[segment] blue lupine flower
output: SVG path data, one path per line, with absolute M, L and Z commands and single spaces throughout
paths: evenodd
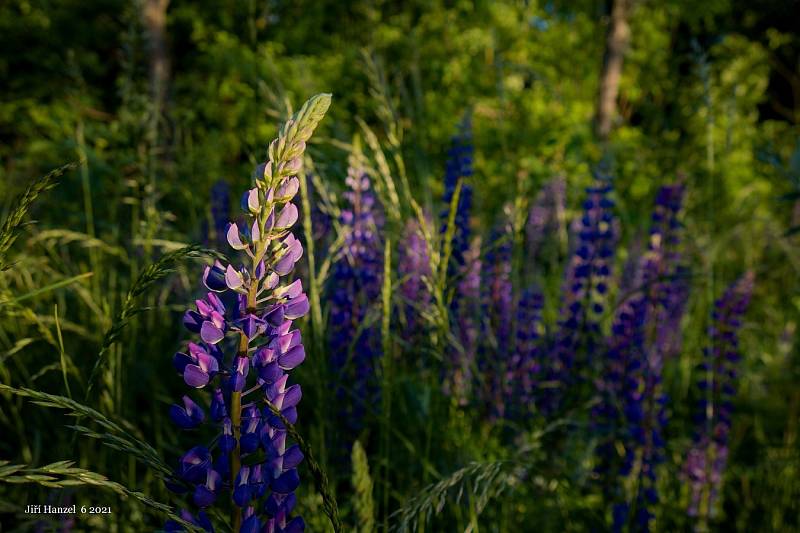
M 246 192 L 241 202 L 245 212 L 242 224 L 230 223 L 225 230 L 228 243 L 236 251 L 242 251 L 245 264 L 237 267 L 216 262 L 204 270 L 203 281 L 209 293 L 184 315 L 185 328 L 199 337 L 183 352 L 176 353 L 172 362 L 188 386 L 199 390 L 211 386 L 209 417 L 189 394 L 170 408 L 170 416 L 181 429 L 195 429 L 211 425 L 218 436 L 209 447 L 197 445 L 181 456 L 174 478 L 168 484 L 169 488 L 184 493 L 191 486 L 192 502 L 203 509 L 230 499 L 221 497 L 222 491 L 230 491 L 234 504 L 231 527 L 241 532 L 303 530 L 302 518 L 289 519 L 293 505 L 291 495 L 300 483 L 296 468 L 303 457 L 296 445 L 288 446 L 285 423 L 267 407 L 260 406 L 268 402 L 293 424 L 297 419 L 296 406 L 301 397 L 300 386 L 288 384 L 288 372 L 303 362 L 305 356 L 299 331 L 292 328 L 292 322 L 306 313 L 310 307 L 299 280 L 286 280 L 304 251 L 291 232 L 298 212 L 292 201 L 300 186 L 297 176 L 307 141 L 329 106 L 330 96 L 322 95 L 311 99 L 282 129 L 279 137 L 269 147 L 269 161 L 256 169 L 254 188 Z M 181 517 L 209 531 L 214 530 L 206 514 L 201 511 L 196 518 L 186 510 Z M 169 521 L 164 527 L 169 531 L 181 531 L 180 525 Z M 262 507 L 257 501 L 268 493 L 270 505 Z
M 454 301 L 455 328 L 458 345 L 450 348 L 443 386 L 445 394 L 452 396 L 457 405 L 465 406 L 469 399 L 473 383 L 473 367 L 475 367 L 481 331 L 479 318 L 481 314 L 481 278 L 482 266 L 480 237 L 475 237 L 464 256 L 464 265 L 460 268 L 456 290 L 459 298 Z
M 349 205 L 341 213 L 341 224 L 344 235 L 344 244 L 333 268 L 331 279 L 331 332 L 330 343 L 333 373 L 337 376 L 336 391 L 337 399 L 343 407 L 343 417 L 347 438 L 355 438 L 355 434 L 362 428 L 367 406 L 375 403 L 378 393 L 375 377 L 375 365 L 381 354 L 380 329 L 374 318 L 375 303 L 379 301 L 383 270 L 383 252 L 379 236 L 383 223 L 375 196 L 370 189 L 370 179 L 361 171 L 351 166 L 346 181 L 349 189 L 344 195 Z M 351 442 L 347 442 L 344 449 L 349 450 Z
M 472 186 L 466 182 L 473 174 L 473 151 L 471 125 L 468 115 L 460 126 L 459 131 L 452 139 L 452 145 L 449 151 L 445 169 L 443 202 L 444 208 L 441 215 L 442 223 L 442 235 L 445 231 L 454 193 L 459 180 L 463 180 L 454 219 L 454 232 L 452 246 L 451 261 L 447 271 L 452 275 L 457 273 L 459 267 L 465 264 L 464 255 L 470 244 L 470 212 L 472 204 Z
M 492 230 L 489 246 L 484 263 L 483 297 L 484 319 L 482 326 L 485 332 L 479 354 L 478 367 L 481 371 L 483 381 L 482 385 L 483 399 L 488 404 L 490 417 L 504 417 L 506 406 L 504 399 L 511 395 L 511 384 L 506 381 L 505 376 L 510 364 L 511 352 L 514 342 L 511 336 L 514 312 L 513 288 L 511 278 L 512 262 L 512 236 L 510 224 L 505 224 Z
M 400 292 L 404 299 L 405 319 L 405 331 L 407 339 L 418 337 L 422 324 L 420 316 L 430 304 L 431 296 L 429 288 L 432 281 L 432 276 L 430 260 L 430 252 L 420 224 L 416 219 L 412 219 L 406 225 L 399 252 L 398 272 L 400 277 Z
M 511 359 L 507 368 L 505 377 L 506 389 L 505 403 L 509 414 L 513 416 L 526 416 L 535 405 L 537 398 L 537 387 L 542 377 L 541 333 L 543 300 L 542 294 L 534 287 L 528 287 L 522 294 L 517 305 L 516 316 L 516 341 Z
M 688 454 L 684 470 L 690 484 L 690 496 L 689 515 L 704 520 L 715 515 L 728 454 L 728 443 L 732 420 L 732 403 L 736 390 L 739 361 L 741 357 L 738 342 L 738 335 L 742 319 L 752 294 L 754 282 L 754 274 L 750 271 L 726 290 L 722 297 L 715 302 L 710 331 L 710 347 L 706 348 L 703 363 L 699 366 L 700 377 L 698 387 L 701 398 L 697 410 L 697 420 L 698 426 L 693 445 Z
M 564 397 L 565 390 L 572 384 L 580 380 L 576 369 L 592 367 L 585 361 L 576 361 L 576 356 L 593 352 L 599 333 L 598 317 L 604 312 L 616 241 L 615 219 L 612 210 L 615 204 L 608 196 L 612 189 L 604 178 L 599 178 L 596 185 L 586 189 L 587 197 L 583 204 L 584 214 L 572 225 L 575 239 L 573 255 L 566 269 L 562 292 L 562 304 L 558 328 L 554 338 L 553 359 L 546 372 L 548 382 L 553 391 L 541 406 L 547 412 L 558 409 Z
M 663 430 L 666 423 L 665 409 L 666 397 L 662 389 L 662 370 L 665 357 L 672 354 L 675 344 L 667 339 L 677 336 L 686 288 L 683 267 L 680 262 L 678 216 L 682 205 L 683 189 L 681 184 L 662 187 L 657 196 L 652 218 L 648 248 L 640 260 L 633 285 L 637 290 L 620 303 L 612 325 L 612 334 L 607 345 L 604 374 L 597 384 L 600 401 L 594 409 L 593 416 L 596 431 L 600 438 L 598 471 L 610 481 L 616 473 L 623 477 L 634 477 L 635 493 L 618 495 L 623 501 L 615 504 L 613 530 L 621 530 L 627 525 L 638 531 L 649 531 L 652 515 L 651 510 L 658 500 L 656 488 L 656 467 L 664 458 Z M 621 446 L 625 453 L 619 458 L 616 450 Z

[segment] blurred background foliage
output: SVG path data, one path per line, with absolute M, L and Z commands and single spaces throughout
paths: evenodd
M 0 10 L 0 214 L 33 178 L 69 161 L 83 161 L 37 200 L 30 223 L 12 249 L 13 266 L 0 277 L 0 382 L 58 393 L 83 398 L 87 373 L 135 278 L 162 253 L 188 243 L 214 243 L 210 190 L 220 179 L 230 184 L 234 198 L 243 191 L 283 116 L 314 92 L 332 91 L 335 103 L 310 147 L 316 171 L 334 196 L 342 190 L 349 150 L 368 126 L 388 152 L 403 161 L 413 195 L 428 213 L 440 211 L 445 158 L 451 137 L 465 112 L 471 115 L 475 149 L 473 228 L 482 234 L 507 212 L 522 213 L 543 184 L 555 176 L 567 177 L 567 219 L 576 218 L 593 168 L 603 160 L 613 176 L 622 240 L 617 263 L 623 264 L 646 234 L 652 202 L 659 185 L 681 179 L 686 183 L 686 242 L 694 274 L 680 361 L 666 369 L 672 422 L 668 427 L 670 460 L 680 465 L 689 429 L 692 370 L 702 355 L 711 304 L 725 286 L 746 270 L 756 271 L 756 290 L 742 335 L 744 357 L 722 513 L 713 525 L 721 531 L 798 530 L 796 504 L 800 495 L 798 293 L 800 202 L 800 4 L 792 0 L 634 1 L 629 15 L 630 43 L 625 55 L 612 131 L 607 140 L 599 140 L 593 129 L 612 3 L 600 0 L 556 1 L 222 0 L 4 0 Z M 377 434 L 392 424 L 393 456 L 375 445 L 365 446 L 376 485 L 377 525 L 381 526 L 421 488 L 475 461 L 507 460 L 513 453 L 506 437 L 467 412 L 452 412 L 439 394 L 436 375 L 414 375 L 410 349 L 394 390 L 396 418 L 372 425 Z M 144 308 L 111 349 L 98 392 L 87 403 L 130 423 L 136 434 L 173 459 L 182 448 L 165 415 L 181 384 L 171 375 L 170 358 L 183 338 L 178 314 L 197 295 L 198 264 L 188 263 L 141 298 Z M 539 469 L 531 483 L 509 488 L 481 512 L 481 531 L 581 531 L 601 527 L 604 512 L 584 484 L 586 447 L 575 446 L 554 459 L 534 446 Z M 83 439 L 77 443 L 60 415 L 5 396 L 0 405 L 0 458 L 36 466 L 73 457 L 83 466 L 167 502 L 168 494 L 154 474 L 125 456 Z M 315 363 L 324 365 L 325 353 L 313 354 L 299 374 L 305 393 L 299 428 L 325 459 L 325 431 L 336 427 Z M 116 502 L 111 525 L 96 517 L 79 525 L 89 530 L 141 531 L 160 523 L 147 506 L 130 499 Z M 660 530 L 686 529 L 680 480 L 666 479 Z M 14 523 L 21 504 L 55 498 L 50 490 L 2 489 L 4 523 Z M 450 506 L 431 530 L 477 526 L 475 500 Z M 331 460 L 327 465 L 336 483 L 346 520 L 353 521 L 360 503 L 347 504 L 351 473 Z M 546 315 L 552 324 L 559 307 L 560 268 L 545 270 Z M 309 486 L 300 501 L 312 532 L 326 528 L 318 497 Z M 77 488 L 73 498 L 102 503 Z M 515 429 L 535 434 L 543 425 Z M 523 277 L 535 267 L 518 265 Z

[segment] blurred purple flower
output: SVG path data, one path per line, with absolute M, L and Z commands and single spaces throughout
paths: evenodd
M 703 361 L 698 368 L 700 375 L 697 386 L 702 399 L 698 403 L 696 420 L 698 425 L 693 445 L 688 454 L 684 469 L 684 473 L 690 484 L 690 494 L 689 515 L 703 520 L 714 516 L 721 489 L 722 479 L 728 456 L 729 437 L 732 421 L 732 403 L 736 393 L 739 362 L 741 358 L 738 335 L 742 322 L 742 318 L 748 306 L 754 286 L 754 274 L 750 271 L 728 288 L 722 296 L 715 302 L 709 334 L 710 346 L 705 349 Z

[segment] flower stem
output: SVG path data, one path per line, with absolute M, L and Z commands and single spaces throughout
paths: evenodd
M 231 413 L 230 413 L 235 442 L 235 446 L 230 455 L 232 493 L 235 488 L 236 479 L 239 473 L 241 467 L 240 454 L 241 418 L 242 407 L 241 402 L 242 395 L 240 391 L 233 391 L 231 394 Z M 240 507 L 234 503 L 232 510 L 231 520 L 233 527 L 233 531 L 239 531 L 242 517 L 242 511 Z M 243 334 L 241 334 L 238 352 L 238 355 L 247 355 L 248 347 L 248 338 Z

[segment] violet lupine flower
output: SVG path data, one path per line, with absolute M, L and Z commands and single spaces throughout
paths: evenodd
M 212 426 L 217 436 L 209 445 L 196 445 L 180 457 L 175 476 L 167 485 L 178 492 L 189 492 L 194 505 L 201 509 L 196 518 L 187 510 L 181 512 L 182 518 L 211 532 L 213 528 L 204 509 L 233 500 L 230 527 L 239 532 L 299 532 L 305 528 L 301 517 L 290 518 L 296 500 L 293 493 L 299 484 L 297 467 L 304 457 L 297 444 L 289 443 L 283 420 L 272 412 L 270 404 L 292 424 L 298 419 L 296 407 L 302 396 L 299 384 L 290 384 L 288 372 L 303 362 L 305 355 L 299 331 L 291 325 L 308 311 L 309 304 L 299 279 L 291 281 L 287 279 L 303 252 L 302 246 L 290 231 L 297 219 L 298 210 L 292 201 L 299 189 L 298 178 L 306 143 L 330 105 L 330 95 L 317 95 L 282 127 L 279 137 L 269 145 L 269 161 L 256 168 L 255 187 L 243 194 L 244 224 L 229 223 L 226 233 L 231 248 L 242 253 L 242 265 L 216 263 L 206 268 L 202 279 L 209 293 L 184 315 L 184 326 L 199 337 L 188 345 L 187 351 L 177 353 L 172 362 L 188 386 L 198 391 L 209 386 L 211 393 L 208 415 L 192 395 L 184 396 L 181 403 L 170 407 L 170 416 L 179 428 L 188 430 Z M 172 521 L 164 527 L 170 532 L 182 529 Z
M 678 219 L 683 197 L 683 185 L 663 186 L 658 194 L 651 220 L 650 237 L 647 250 L 640 260 L 635 282 L 636 292 L 621 303 L 614 320 L 608 345 L 603 378 L 597 384 L 600 400 L 593 413 L 596 432 L 600 437 L 598 473 L 605 475 L 608 482 L 615 471 L 622 477 L 635 476 L 636 493 L 618 496 L 622 501 L 614 506 L 614 530 L 621 530 L 629 521 L 632 508 L 635 520 L 631 526 L 636 530 L 647 531 L 652 517 L 650 510 L 658 501 L 656 489 L 656 467 L 663 459 L 663 429 L 666 423 L 665 409 L 666 398 L 661 385 L 664 358 L 672 354 L 675 346 L 672 337 L 677 337 L 687 289 L 679 254 L 680 226 Z M 615 460 L 620 443 L 625 455 Z
M 738 344 L 738 332 L 753 291 L 754 275 L 749 272 L 728 288 L 721 298 L 715 302 L 710 331 L 710 347 L 705 349 L 703 363 L 699 366 L 700 376 L 698 388 L 702 397 L 698 405 L 698 428 L 683 471 L 690 483 L 690 496 L 689 515 L 703 520 L 714 516 L 720 492 L 724 470 L 727 462 L 729 438 L 732 420 L 732 404 L 736 391 L 738 368 L 741 356 Z
M 511 333 L 514 314 L 513 288 L 511 279 L 512 261 L 512 233 L 510 224 L 506 224 L 492 230 L 490 247 L 486 254 L 484 266 L 483 297 L 484 314 L 487 319 L 482 322 L 485 332 L 484 339 L 488 341 L 481 346 L 478 366 L 482 373 L 483 383 L 483 400 L 488 404 L 491 416 L 503 417 L 506 409 L 505 399 L 511 395 L 511 384 L 505 379 L 509 366 L 514 343 Z
M 454 313 L 456 320 L 456 335 L 459 346 L 451 347 L 443 381 L 445 394 L 451 396 L 458 406 L 466 406 L 470 396 L 473 380 L 473 367 L 475 366 L 480 333 L 480 321 L 476 318 L 481 316 L 481 273 L 482 269 L 481 250 L 481 240 L 479 236 L 474 238 L 464 257 L 464 264 L 461 268 L 456 290 L 460 297 L 455 303 Z
M 596 185 L 586 189 L 587 197 L 583 205 L 584 213 L 573 225 L 576 240 L 574 253 L 567 267 L 562 292 L 562 304 L 558 329 L 555 336 L 554 358 L 550 367 L 546 372 L 550 386 L 555 389 L 543 407 L 547 412 L 557 409 L 564 396 L 564 390 L 579 379 L 574 369 L 590 366 L 576 364 L 590 361 L 575 361 L 581 352 L 591 353 L 599 333 L 598 318 L 604 311 L 616 242 L 615 220 L 612 210 L 615 204 L 608 196 L 612 187 L 602 179 L 598 179 Z
M 401 282 L 400 287 L 400 292 L 405 302 L 406 315 L 405 319 L 406 323 L 405 330 L 408 338 L 418 337 L 421 325 L 420 314 L 425 312 L 431 298 L 429 287 L 432 277 L 428 245 L 419 223 L 416 219 L 412 219 L 407 222 L 404 232 L 404 237 L 399 253 L 399 260 L 398 269 Z
M 472 187 L 464 181 L 470 178 L 473 174 L 473 152 L 471 123 L 467 115 L 459 126 L 459 132 L 452 139 L 452 144 L 449 151 L 445 169 L 443 202 L 444 209 L 441 215 L 442 223 L 442 234 L 445 233 L 454 193 L 459 180 L 463 180 L 454 218 L 454 230 L 450 263 L 447 270 L 451 275 L 456 274 L 460 266 L 465 265 L 464 256 L 470 244 L 470 212 L 472 204 Z
M 336 396 L 343 409 L 342 417 L 346 422 L 343 434 L 353 438 L 362 427 L 367 405 L 373 405 L 377 400 L 378 392 L 375 376 L 375 365 L 381 354 L 381 342 L 379 324 L 371 315 L 380 297 L 383 269 L 383 251 L 379 236 L 383 223 L 382 215 L 378 210 L 377 200 L 370 188 L 370 180 L 364 172 L 351 166 L 346 180 L 349 190 L 343 194 L 349 206 L 341 211 L 341 224 L 344 235 L 344 244 L 334 265 L 331 280 L 331 335 L 330 342 L 333 372 L 336 377 Z M 349 452 L 352 442 L 346 442 L 344 450 Z
M 514 352 L 506 371 L 507 394 L 504 402 L 511 416 L 526 416 L 535 405 L 537 381 L 541 379 L 542 365 L 540 347 L 543 299 L 542 294 L 535 287 L 529 287 L 523 292 L 517 305 L 516 320 L 516 343 L 514 347 Z

